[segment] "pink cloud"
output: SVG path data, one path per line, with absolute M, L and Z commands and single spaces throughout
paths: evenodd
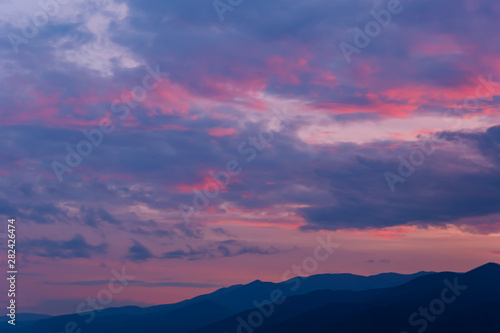
M 231 128 L 213 128 L 208 130 L 209 135 L 219 137 L 224 136 L 228 136 L 232 135 L 237 134 L 237 131 L 235 129 Z

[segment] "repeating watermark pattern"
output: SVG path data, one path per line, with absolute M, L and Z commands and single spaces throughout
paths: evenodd
M 227 12 L 232 12 L 233 10 L 244 2 L 244 0 L 226 0 L 226 2 L 225 2 L 221 0 L 214 0 L 213 3 L 214 8 L 221 22 L 224 21 L 224 14 Z
M 340 247 L 340 244 L 332 242 L 330 234 L 326 239 L 319 237 L 316 240 L 318 244 L 313 251 L 313 255 L 304 258 L 299 265 L 294 264 L 291 268 L 286 270 L 281 277 L 281 282 L 285 282 L 285 284 L 290 284 L 289 290 L 293 292 L 297 291 L 300 287 L 305 274 L 311 275 L 315 273 L 319 266 L 319 262 L 324 262 L 330 258 L 336 248 Z M 236 331 L 238 333 L 253 333 L 255 329 L 261 327 L 264 323 L 266 318 L 271 317 L 274 313 L 277 305 L 282 305 L 286 300 L 285 292 L 278 287 L 270 292 L 268 299 L 262 301 L 254 300 L 253 305 L 257 308 L 248 314 L 247 318 L 237 317 L 237 321 L 238 325 Z M 292 273 L 298 275 L 294 278 L 290 279 Z
M 66 145 L 66 153 L 65 164 L 54 160 L 51 165 L 54 173 L 61 183 L 65 173 L 72 173 L 74 168 L 76 168 L 83 162 L 83 158 L 88 156 L 92 153 L 94 148 L 100 146 L 104 138 L 104 134 L 111 134 L 116 128 L 114 121 L 109 118 L 102 118 L 99 123 L 99 127 L 91 130 L 83 130 L 81 133 L 88 139 L 80 141 L 76 146 L 76 149 L 70 145 Z M 119 120 L 123 121 L 130 115 L 130 109 L 134 109 L 139 105 L 138 102 L 142 102 L 146 99 L 149 92 L 157 88 L 169 74 L 160 71 L 159 64 L 154 71 L 150 66 L 146 66 L 147 74 L 143 77 L 142 84 L 133 87 L 130 94 L 122 94 L 121 98 L 115 99 L 111 105 L 111 110 L 113 114 L 118 116 Z
M 407 156 L 399 155 L 398 158 L 400 162 L 397 170 L 397 174 L 386 170 L 383 175 L 391 191 L 395 192 L 397 183 L 403 183 L 415 172 L 417 167 L 422 166 L 426 159 L 434 153 L 435 147 L 438 143 L 437 139 L 421 141 L 417 144 L 418 149 L 412 149 Z M 480 101 L 484 101 L 495 95 L 496 87 L 500 87 L 500 82 L 493 81 L 492 74 L 489 74 L 487 81 L 482 75 L 478 77 L 479 84 L 476 87 L 474 96 L 467 97 L 462 102 L 447 110 L 444 115 L 445 122 L 456 121 L 449 130 L 456 130 L 462 125 L 463 117 L 466 113 L 475 111 L 480 105 Z M 437 129 L 439 132 L 443 129 Z
M 79 304 L 76 308 L 76 313 L 83 317 L 88 317 L 83 321 L 87 325 L 91 324 L 95 319 L 96 316 L 95 311 L 101 311 L 113 301 L 114 295 L 121 293 L 128 284 L 135 279 L 135 276 L 129 275 L 125 272 L 125 267 L 123 267 L 120 273 L 114 269 L 111 272 L 113 276 L 109 281 L 106 288 L 103 288 L 98 291 L 95 298 L 88 297 L 86 301 Z M 59 333 L 81 333 L 82 331 L 81 325 L 74 321 L 68 321 L 65 325 L 63 332 L 56 332 Z
M 210 172 L 209 175 L 213 180 L 206 184 L 203 190 L 193 189 L 192 207 L 181 203 L 178 207 L 180 213 L 186 223 L 190 223 L 190 218 L 194 215 L 206 209 L 210 203 L 210 199 L 215 199 L 220 194 L 221 190 L 227 187 L 231 182 L 232 177 L 239 175 L 243 170 L 242 163 L 250 164 L 256 159 L 258 155 L 271 145 L 274 139 L 275 132 L 279 132 L 289 124 L 289 120 L 284 118 L 288 117 L 286 107 L 282 110 L 273 110 L 274 117 L 273 118 L 272 128 L 278 127 L 278 129 L 263 130 L 256 136 L 251 136 L 246 140 L 243 141 L 238 145 L 237 150 L 240 155 L 245 156 L 244 162 L 240 162 L 234 159 L 227 162 L 225 168 L 216 173 Z
M 455 277 L 453 284 L 446 278 L 443 282 L 446 286 L 441 292 L 439 297 L 432 300 L 427 307 L 419 307 L 418 312 L 413 312 L 408 319 L 408 323 L 413 327 L 415 327 L 418 333 L 423 333 L 427 329 L 429 324 L 435 321 L 438 316 L 445 312 L 446 306 L 452 304 L 468 287 L 465 285 L 460 285 L 458 282 L 458 277 Z M 403 331 L 400 333 L 410 333 L 407 331 Z
M 19 53 L 19 47 L 23 44 L 27 44 L 38 35 L 40 29 L 48 24 L 50 17 L 58 15 L 60 11 L 60 7 L 71 2 L 68 0 L 41 0 L 36 3 L 40 9 L 32 15 L 31 20 L 25 16 L 20 18 L 21 23 L 23 27 L 22 27 L 20 32 L 22 36 L 18 33 L 8 32 L 7 37 L 15 53 Z
M 431 141 L 423 141 L 417 143 L 418 149 L 412 149 L 408 156 L 408 157 L 399 154 L 398 158 L 400 162 L 398 168 L 398 174 L 392 173 L 394 172 L 386 171 L 384 174 L 385 179 L 391 191 L 394 192 L 396 191 L 395 185 L 399 182 L 405 182 L 407 178 L 411 176 L 415 172 L 415 168 L 422 165 L 425 161 L 425 159 L 433 154 L 435 150 L 435 142 Z
M 388 0 L 386 7 L 388 8 L 377 11 L 371 9 L 370 14 L 374 19 L 366 23 L 363 30 L 357 26 L 353 29 L 354 33 L 353 40 L 353 45 L 346 42 L 341 42 L 339 45 L 344 57 L 349 65 L 352 61 L 352 54 L 360 54 L 362 49 L 366 48 L 371 42 L 375 38 L 387 27 L 389 26 L 392 20 L 392 16 L 400 14 L 404 9 L 404 8 L 400 0 Z M 411 2 L 413 0 L 406 0 Z

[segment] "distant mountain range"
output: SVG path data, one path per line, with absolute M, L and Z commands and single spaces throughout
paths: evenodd
M 448 332 L 453 333 L 500 332 L 500 264 L 489 263 L 466 273 L 442 272 L 421 272 L 409 275 L 387 273 L 367 277 L 349 274 L 330 274 L 314 275 L 307 278 L 296 278 L 280 283 L 262 282 L 258 280 L 248 284 L 233 286 L 177 303 L 143 308 L 133 306 L 107 309 L 97 312 L 94 320 L 89 323 L 84 322 L 90 316 L 72 315 L 48 317 L 30 314 L 20 315 L 18 325 L 14 328 L 4 322 L 0 323 L 0 328 L 6 332 L 65 332 L 65 328 L 71 321 L 77 326 L 69 332 L 77 332 L 80 327 L 83 332 L 102 333 L 137 333 L 141 332 L 196 333 L 289 333 L 353 332 L 409 333 L 418 332 L 439 333 Z

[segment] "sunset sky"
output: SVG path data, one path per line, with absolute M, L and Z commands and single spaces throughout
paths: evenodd
M 6 267 L 6 222 L 9 217 L 17 218 L 19 312 L 58 314 L 75 312 L 78 304 L 106 287 L 115 269 L 134 276 L 130 284 L 114 297 L 113 306 L 172 303 L 227 286 L 256 280 L 281 282 L 286 272 L 313 255 L 318 244 L 330 240 L 340 245 L 329 257 L 304 275 L 345 272 L 366 275 L 388 272 L 411 273 L 419 271 L 465 271 L 488 262 L 500 262 L 500 45 L 498 41 L 500 3 L 496 0 L 346 0 L 284 1 L 76 0 L 72 1 L 0 0 L 0 82 L 0 205 L 1 267 Z M 7 284 L 2 278 L 2 294 Z

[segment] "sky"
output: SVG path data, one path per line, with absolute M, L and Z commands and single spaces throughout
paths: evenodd
M 19 312 L 56 314 L 75 313 L 82 300 L 102 294 L 118 271 L 130 277 L 126 287 L 113 295 L 111 305 L 149 305 L 175 302 L 231 285 L 259 280 L 278 282 L 296 275 L 345 272 L 368 275 L 385 272 L 466 271 L 490 261 L 500 263 L 500 45 L 496 43 L 499 26 L 500 3 L 495 0 L 386 0 L 243 1 L 33 0 L 0 1 L 0 128 L 0 214 L 5 230 L 0 230 L 0 248 L 6 253 L 7 218 L 16 217 Z M 337 244 L 325 260 L 310 266 L 319 245 Z M 5 268 L 6 254 L 0 260 Z

